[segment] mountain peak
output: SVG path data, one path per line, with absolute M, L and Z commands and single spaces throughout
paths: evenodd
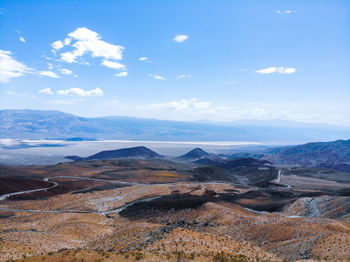
M 177 157 L 177 159 L 182 160 L 190 160 L 199 159 L 206 156 L 209 156 L 209 153 L 208 153 L 202 149 L 197 147 L 185 154 L 181 156 Z

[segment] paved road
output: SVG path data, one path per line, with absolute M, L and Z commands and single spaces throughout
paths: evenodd
M 12 196 L 17 195 L 36 192 L 43 191 L 45 191 L 53 188 L 58 186 L 58 183 L 54 182 L 50 182 L 54 184 L 53 185 L 49 187 L 38 189 L 28 190 L 24 191 L 16 192 L 5 194 L 0 196 L 0 201 L 4 200 Z M 47 182 L 49 180 L 45 180 L 45 179 L 43 180 Z
M 282 174 L 283 174 L 281 169 L 279 169 L 278 172 L 278 176 L 276 180 L 274 181 L 279 184 L 280 184 L 280 185 L 285 187 L 289 189 L 291 188 L 291 185 L 286 183 L 282 183 L 281 180 Z
M 317 204 L 319 200 L 318 198 L 315 198 L 310 201 L 310 206 L 311 206 L 313 210 L 311 214 L 308 215 L 308 217 L 317 217 L 320 213 L 320 211 L 318 207 L 317 208 Z
M 14 209 L 2 207 L 0 207 L 0 210 L 3 211 L 21 212 L 36 213 L 53 213 L 57 214 L 64 213 L 80 214 L 87 213 L 97 213 L 99 212 L 83 211 L 69 211 L 51 210 L 32 210 Z
M 295 215 L 287 216 L 285 217 L 292 218 L 309 217 L 311 218 L 316 217 L 319 215 L 320 215 L 320 211 L 318 207 L 317 208 L 317 204 L 320 199 L 318 198 L 314 198 L 309 201 L 310 206 L 312 209 L 312 211 L 309 215 L 305 216 L 301 216 Z M 258 214 L 262 214 L 264 212 L 262 212 L 247 208 L 244 208 L 247 210 L 254 213 Z
M 254 210 L 255 209 L 246 208 L 244 209 L 253 213 L 260 214 L 266 213 L 266 212 Z

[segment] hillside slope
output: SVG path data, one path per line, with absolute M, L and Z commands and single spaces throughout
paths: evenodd
M 350 139 L 348 140 L 338 140 L 330 142 L 321 142 L 311 143 L 283 148 L 279 148 L 272 150 L 271 154 L 266 154 L 264 158 L 274 163 L 283 164 L 292 164 L 308 166 L 320 166 L 328 165 L 333 166 L 337 164 L 346 163 L 350 164 Z M 344 164 L 340 167 L 344 168 Z

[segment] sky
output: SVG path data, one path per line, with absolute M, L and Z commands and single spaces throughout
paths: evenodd
M 117 115 L 186 121 L 211 121 L 230 122 L 238 120 L 288 120 L 306 123 L 324 123 L 334 125 L 350 126 L 350 1 L 346 0 L 282 0 L 276 1 L 226 0 L 191 0 L 157 1 L 149 0 L 79 1 L 1 0 L 0 5 L 0 109 L 34 109 L 57 110 L 82 116 L 92 117 Z

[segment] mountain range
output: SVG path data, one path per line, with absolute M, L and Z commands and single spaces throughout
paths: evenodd
M 268 153 L 264 155 L 264 158 L 272 162 L 282 164 L 294 164 L 306 166 L 320 166 L 318 165 L 328 166 L 340 164 L 350 164 L 350 139 L 348 140 L 338 140 L 330 142 L 317 142 L 294 146 L 278 148 L 272 149 L 267 151 Z
M 239 163 L 245 159 L 245 162 L 250 161 L 267 161 L 274 164 L 283 165 L 295 165 L 309 167 L 323 167 L 337 170 L 345 172 L 350 172 L 350 139 L 348 140 L 339 140 L 328 142 L 309 143 L 295 146 L 278 147 L 258 152 L 252 152 L 238 153 L 231 155 L 226 155 L 222 154 L 218 155 L 209 153 L 200 148 L 195 148 L 183 155 L 172 159 L 178 161 L 190 162 L 201 165 L 214 166 L 218 166 L 221 168 L 229 169 L 232 163 Z M 68 156 L 65 157 L 74 161 L 122 158 L 139 158 L 143 159 L 160 158 L 165 157 L 144 146 L 136 147 L 105 151 L 102 151 L 93 155 L 84 158 L 77 156 Z
M 309 142 L 310 141 L 325 141 L 348 138 L 350 132 L 350 128 L 340 127 L 300 124 L 292 125 L 283 123 L 279 125 L 275 122 L 271 125 L 267 122 L 263 125 L 260 121 L 255 126 L 252 121 L 224 124 L 189 122 L 148 119 L 128 117 L 105 117 L 91 118 L 81 117 L 57 111 L 35 110 L 0 110 L 0 138 L 13 139 L 54 139 L 77 140 L 103 140 L 107 139 L 122 140 L 141 140 L 164 141 L 250 141 L 274 144 L 275 143 L 292 144 Z
M 231 159 L 252 158 L 259 159 L 263 159 L 275 164 L 284 165 L 294 165 L 308 167 L 318 167 L 331 169 L 346 172 L 350 172 L 350 139 L 346 140 L 339 140 L 327 142 L 315 142 L 292 146 L 287 146 L 265 149 L 258 151 L 244 152 L 240 152 L 232 154 L 220 154 L 219 156 Z M 210 162 L 210 160 L 204 158 L 197 161 L 206 162 L 204 161 Z

